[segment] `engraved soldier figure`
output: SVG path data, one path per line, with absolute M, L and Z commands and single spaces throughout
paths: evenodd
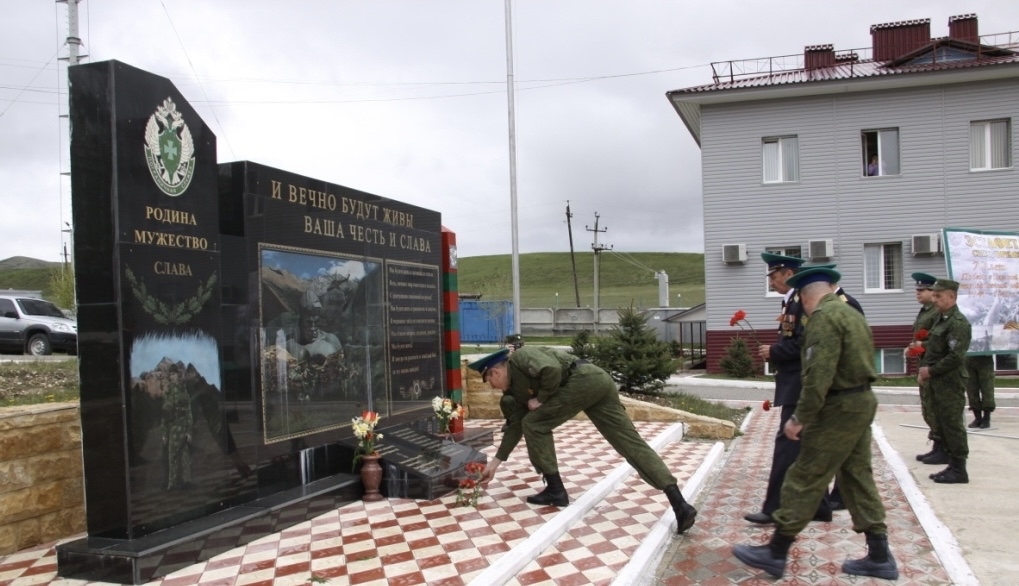
M 638 473 L 645 482 L 665 493 L 676 515 L 678 532 L 683 533 L 695 523 L 696 509 L 686 501 L 677 485 L 677 480 L 657 453 L 641 438 L 620 401 L 616 384 L 608 372 L 589 362 L 557 349 L 534 346 L 525 346 L 512 351 L 505 348 L 468 365 L 481 374 L 483 380 L 509 397 L 509 423 L 496 454 L 482 474 L 481 482 L 489 482 L 523 436 L 531 463 L 548 484 L 542 492 L 527 497 L 527 502 L 538 505 L 568 506 L 569 498 L 559 472 L 553 433 L 556 428 L 583 411 L 607 441 Z
M 167 489 L 171 490 L 185 487 L 191 480 L 191 452 L 193 420 L 190 396 L 184 382 L 179 366 L 175 364 L 170 367 L 163 397 L 162 414 L 163 439 L 167 452 L 168 477 Z
M 947 279 L 938 279 L 932 287 L 934 304 L 939 313 L 939 319 L 930 332 L 921 361 L 918 377 L 920 383 L 929 382 L 934 418 L 943 441 L 944 449 L 949 455 L 948 468 L 929 476 L 937 483 L 968 483 L 966 464 L 968 456 L 968 441 L 962 418 L 966 403 L 965 386 L 968 375 L 965 368 L 965 358 L 971 339 L 971 325 L 956 304 L 959 282 Z
M 787 281 L 799 291 L 805 314 L 809 317 L 802 345 L 802 392 L 795 411 L 783 429 L 787 439 L 801 442 L 800 455 L 786 473 L 780 496 L 781 507 L 772 514 L 777 527 L 768 544 L 756 546 L 742 544 L 734 546 L 732 554 L 745 563 L 780 578 L 784 574 L 788 552 L 797 535 L 807 526 L 825 495 L 830 478 L 835 474 L 850 513 L 854 531 L 866 534 L 867 557 L 843 562 L 842 571 L 848 574 L 890 579 L 898 578 L 897 565 L 888 547 L 885 513 L 873 476 L 871 460 L 871 427 L 877 408 L 877 400 L 870 386 L 876 378 L 873 363 L 874 348 L 871 331 L 863 315 L 837 297 L 834 285 L 842 275 L 833 268 L 812 268 L 800 271 Z

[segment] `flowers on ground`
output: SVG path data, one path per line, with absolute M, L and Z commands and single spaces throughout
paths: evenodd
M 450 398 L 434 397 L 432 401 L 432 408 L 439 422 L 439 433 L 450 433 L 450 421 L 459 417 L 460 412 L 458 407 Z
M 352 419 L 352 426 L 353 432 L 358 441 L 355 459 L 355 465 L 362 455 L 371 455 L 375 453 L 378 441 L 383 438 L 383 434 L 375 432 L 375 428 L 379 420 L 379 416 L 376 412 L 370 411 L 364 411 L 361 415 Z
M 485 469 L 485 465 L 481 462 L 476 461 L 467 463 L 464 469 L 466 477 L 459 484 L 455 506 L 470 506 L 477 507 L 479 498 L 482 492 L 482 488 L 480 481 L 482 475 Z

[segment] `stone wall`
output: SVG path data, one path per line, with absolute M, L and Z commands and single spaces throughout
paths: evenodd
M 621 397 L 622 403 L 632 421 L 680 421 L 686 424 L 685 437 L 695 439 L 731 439 L 735 437 L 736 427 L 733 422 L 698 415 L 642 401 Z M 478 373 L 466 367 L 467 362 L 463 361 L 461 368 L 464 385 L 464 403 L 467 410 L 467 418 L 488 419 L 504 419 L 499 407 L 502 393 L 492 388 L 482 380 Z M 586 415 L 579 413 L 576 419 L 586 419 Z
M 0 556 L 23 549 L 83 532 L 85 523 L 80 417 L 78 403 L 61 403 L 0 408 Z

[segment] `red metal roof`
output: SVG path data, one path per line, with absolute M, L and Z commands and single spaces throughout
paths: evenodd
M 979 59 L 887 67 L 884 62 L 866 61 L 852 61 L 832 66 L 808 70 L 800 69 L 737 79 L 676 90 L 669 94 L 696 93 L 795 84 L 845 80 L 859 78 L 914 74 L 929 72 L 992 66 L 1011 63 L 1019 63 L 1019 53 L 996 57 L 984 57 Z

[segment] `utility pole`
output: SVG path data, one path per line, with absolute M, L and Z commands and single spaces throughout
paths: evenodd
M 571 260 L 576 299 L 576 307 L 580 309 L 581 305 L 580 303 L 579 288 L 575 257 L 571 223 L 572 214 L 570 210 L 569 200 L 567 199 L 566 214 L 568 229 L 570 249 Z
M 56 0 L 57 3 L 66 3 L 68 12 L 68 31 L 65 42 L 68 48 L 68 55 L 66 59 L 69 67 L 78 64 L 81 58 L 88 57 L 81 54 L 82 41 L 79 35 L 79 28 L 78 5 L 81 0 Z M 65 272 L 69 265 L 71 256 L 68 252 L 67 242 L 62 242 L 62 252 Z M 69 222 L 63 221 L 67 228 L 60 231 L 67 234 L 73 252 L 73 227 Z M 59 194 L 60 202 L 61 218 L 62 222 L 64 205 L 62 192 Z M 61 186 L 63 186 L 63 177 L 69 177 L 70 171 L 61 171 Z M 69 120 L 69 114 L 60 114 L 59 117 Z M 68 137 L 71 132 L 68 127 Z
M 594 273 L 594 318 L 593 325 L 594 333 L 597 334 L 598 330 L 599 320 L 599 253 L 604 250 L 611 249 L 611 246 L 603 246 L 598 244 L 598 236 L 600 232 L 607 232 L 607 228 L 599 230 L 598 226 L 600 215 L 595 211 L 595 227 L 592 229 L 585 226 L 585 229 L 594 233 L 592 248 L 594 252 L 594 263 L 593 267 Z

